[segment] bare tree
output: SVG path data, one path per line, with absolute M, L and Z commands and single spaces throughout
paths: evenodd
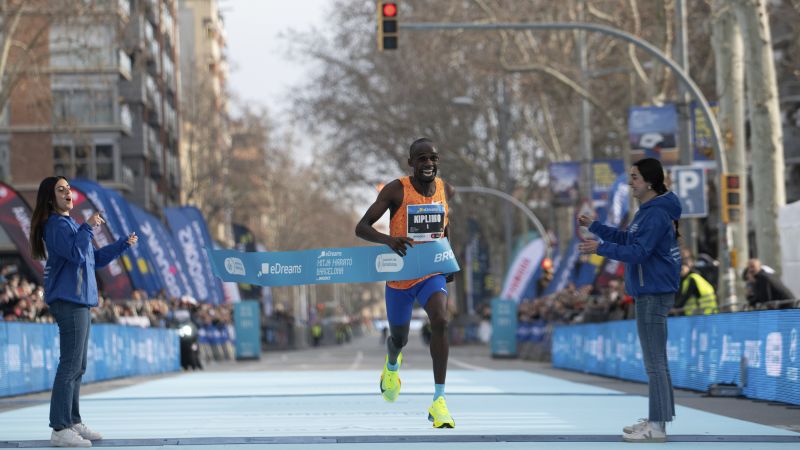
M 765 1 L 760 0 L 736 0 L 734 3 L 737 17 L 744 33 L 746 67 L 753 170 L 754 212 L 757 252 L 762 261 L 781 273 L 781 251 L 777 223 L 778 209 L 786 203 L 784 176 L 785 169 L 777 84 L 774 62 L 769 18 Z

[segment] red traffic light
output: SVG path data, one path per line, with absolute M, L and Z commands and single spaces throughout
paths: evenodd
M 740 180 L 738 175 L 727 175 L 726 180 L 727 188 L 730 189 L 739 189 L 740 187 Z
M 397 7 L 396 3 L 384 3 L 382 7 L 382 13 L 384 17 L 396 17 L 397 13 Z

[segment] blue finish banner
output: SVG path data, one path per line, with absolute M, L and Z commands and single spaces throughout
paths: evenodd
M 147 247 L 155 267 L 155 272 L 160 278 L 168 296 L 173 299 L 186 295 L 191 297 L 195 296 L 187 277 L 187 271 L 183 266 L 183 262 L 172 236 L 158 219 L 135 205 L 129 205 L 138 224 L 140 242 L 138 246 Z
M 213 244 L 204 219 L 198 209 L 190 206 L 165 208 L 164 212 L 178 247 L 178 251 L 182 254 L 185 266 L 188 270 L 189 280 L 194 291 L 196 299 L 211 304 L 221 304 L 224 297 L 221 284 L 214 276 L 211 264 L 203 248 L 212 249 Z
M 434 273 L 452 273 L 460 270 L 448 241 L 443 239 L 410 247 L 405 257 L 400 256 L 386 246 L 376 246 L 341 248 L 331 248 L 284 252 L 260 252 L 244 253 L 232 250 L 207 250 L 216 275 L 224 281 L 270 286 L 286 286 L 295 285 L 410 280 Z
M 742 384 L 744 395 L 753 399 L 771 400 L 800 405 L 800 355 L 798 351 L 800 324 L 800 309 L 749 312 L 685 317 L 672 317 L 668 319 L 669 336 L 667 346 L 667 354 L 673 386 L 706 392 L 711 384 Z M 552 339 L 552 361 L 554 367 L 639 381 L 647 381 L 635 321 L 630 320 L 604 323 L 563 326 L 555 327 Z
M 135 327 L 101 324 L 92 326 L 90 333 L 87 368 L 83 378 L 84 383 L 123 377 L 155 374 L 180 370 L 179 338 L 176 331 L 171 329 L 147 329 Z M 54 324 L 0 322 L 0 398 L 51 389 L 60 356 L 58 327 Z

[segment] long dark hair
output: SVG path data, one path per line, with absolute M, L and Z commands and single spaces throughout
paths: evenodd
M 634 166 L 637 167 L 644 181 L 650 184 L 651 188 L 659 195 L 665 194 L 668 190 L 665 184 L 665 177 L 663 167 L 659 160 L 652 158 L 643 158 L 633 163 Z M 679 221 L 673 220 L 677 239 L 681 237 L 679 231 Z
M 30 233 L 29 238 L 33 259 L 44 260 L 47 256 L 44 240 L 44 228 L 45 224 L 52 213 L 56 212 L 55 206 L 56 204 L 55 187 L 58 181 L 62 179 L 67 180 L 62 176 L 46 177 L 40 184 L 37 195 L 36 203 L 31 220 Z

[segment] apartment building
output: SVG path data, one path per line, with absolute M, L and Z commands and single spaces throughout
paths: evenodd
M 52 174 L 93 179 L 122 192 L 126 198 L 160 215 L 162 207 L 179 203 L 180 197 L 179 146 L 178 41 L 175 0 L 80 0 L 61 2 L 65 9 L 60 11 L 47 10 L 47 0 L 25 1 L 18 29 L 21 37 L 35 33 L 42 34 L 43 44 L 35 47 L 36 60 L 23 67 L 25 75 L 13 91 L 0 119 L 0 176 L 18 189 L 32 203 L 41 179 Z M 20 62 L 25 55 L 16 55 L 16 60 Z

